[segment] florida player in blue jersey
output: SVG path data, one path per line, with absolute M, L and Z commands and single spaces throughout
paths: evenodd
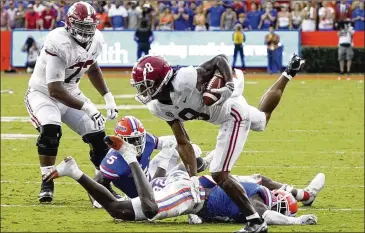
M 228 196 L 211 178 L 203 177 L 200 178 L 201 187 L 197 190 L 194 183 L 189 176 L 187 172 L 179 170 L 170 173 L 167 177 L 158 178 L 151 183 L 161 189 L 153 188 L 146 177 L 137 159 L 137 154 L 136 147 L 116 136 L 107 136 L 104 141 L 115 150 L 120 152 L 120 154 L 131 170 L 133 179 L 136 186 L 138 197 L 127 200 L 119 201 L 112 195 L 110 191 L 89 177 L 80 170 L 72 157 L 68 157 L 62 162 L 51 172 L 47 174 L 44 179 L 48 181 L 59 177 L 66 176 L 70 177 L 77 181 L 86 191 L 98 201 L 113 218 L 118 219 L 136 221 L 149 219 L 150 220 L 155 220 L 173 217 L 188 214 L 196 214 L 206 220 L 226 220 L 240 222 L 247 220 L 238 207 Z M 297 209 L 296 200 L 286 191 L 277 191 L 271 192 L 266 188 L 254 183 L 247 183 L 241 182 L 240 185 L 244 188 L 254 207 L 261 217 L 263 217 L 268 224 L 282 224 L 286 225 L 293 224 L 317 224 L 317 217 L 314 215 L 305 215 L 298 217 L 290 216 L 296 213 Z
M 118 121 L 114 129 L 115 135 L 122 138 L 131 145 L 135 146 L 137 153 L 137 159 L 145 175 L 149 181 L 156 177 L 166 176 L 165 174 L 179 163 L 179 154 L 175 148 L 177 144 L 174 136 L 167 136 L 157 137 L 146 131 L 140 120 L 132 116 L 125 116 Z M 118 150 L 110 149 L 100 165 L 101 177 L 94 179 L 99 183 L 103 184 L 112 182 L 114 186 L 121 190 L 128 198 L 134 198 L 138 196 L 137 190 L 132 176 L 132 172 L 128 165 Z M 200 148 L 193 144 L 196 156 L 199 157 L 201 153 Z M 156 150 L 160 150 L 160 152 L 151 160 L 152 153 Z M 100 207 L 96 201 L 92 200 L 94 207 Z

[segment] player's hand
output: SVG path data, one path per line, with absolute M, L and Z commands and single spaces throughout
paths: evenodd
M 234 92 L 234 83 L 232 82 L 227 82 L 224 87 L 223 87 L 219 89 L 211 89 L 212 94 L 213 93 L 217 93 L 221 95 L 221 96 L 218 101 L 213 104 L 212 106 L 217 105 L 223 105 L 225 101 L 231 97 L 233 92 Z
M 202 224 L 203 221 L 202 220 L 200 217 L 194 214 L 189 214 L 188 216 L 188 220 L 189 224 Z
M 172 157 L 176 149 L 177 143 L 175 140 L 168 140 L 164 141 L 161 149 L 162 153 L 162 158 L 169 159 Z
M 313 225 L 317 224 L 317 217 L 315 215 L 311 214 L 307 215 L 303 215 L 297 218 L 298 220 L 298 224 L 301 225 Z
M 103 96 L 106 104 L 107 116 L 108 119 L 111 120 L 115 119 L 118 115 L 118 110 L 113 96 L 110 91 Z
M 85 101 L 81 109 L 83 111 L 94 121 L 95 127 L 95 128 L 100 130 L 104 128 L 106 120 L 105 119 L 102 115 L 93 104 L 86 102 Z
M 193 198 L 194 203 L 196 204 L 200 204 L 202 202 L 200 198 L 200 185 L 199 178 L 197 176 L 193 176 L 190 178 L 192 182 L 191 187 L 191 191 Z
M 121 155 L 128 164 L 132 163 L 133 162 L 137 162 L 137 156 L 138 154 L 136 150 L 135 146 L 125 141 L 121 138 L 117 136 L 105 136 L 104 141 L 109 147 L 120 152 Z

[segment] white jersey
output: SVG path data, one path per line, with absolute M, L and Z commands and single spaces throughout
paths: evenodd
M 79 45 L 70 35 L 65 28 L 61 27 L 53 30 L 47 35 L 39 57 L 38 58 L 32 75 L 29 82 L 29 87 L 48 95 L 48 91 L 47 84 L 53 82 L 60 81 L 64 81 L 65 88 L 73 95 L 77 95 L 79 92 L 79 82 L 81 78 L 91 65 L 95 63 L 97 58 L 101 52 L 104 41 L 103 36 L 99 30 L 96 30 L 93 40 L 86 50 Z M 46 77 L 47 54 L 60 58 L 64 63 L 62 69 L 64 69 L 62 77 Z
M 166 177 L 156 178 L 161 179 L 154 183 L 159 183 L 161 188 L 157 189 L 154 189 L 154 194 L 155 200 L 158 206 L 158 214 L 151 219 L 151 221 L 156 220 L 174 217 L 186 214 L 195 214 L 201 210 L 204 204 L 205 196 L 205 189 L 201 187 L 200 190 L 200 197 L 202 201 L 199 205 L 194 203 L 191 191 L 192 183 L 188 174 L 184 171 L 177 170 L 173 172 Z M 147 219 L 142 210 L 140 198 L 139 197 L 131 199 L 132 204 L 135 214 L 135 221 L 143 220 Z
M 237 78 L 234 78 L 235 87 L 236 89 L 231 98 L 230 98 L 221 106 L 204 106 L 202 92 L 196 89 L 197 79 L 197 72 L 196 68 L 189 66 L 178 70 L 175 77 L 171 82 L 174 89 L 170 94 L 170 97 L 172 101 L 172 105 L 161 104 L 158 100 L 152 100 L 147 105 L 149 110 L 156 116 L 166 121 L 171 121 L 176 119 L 182 121 L 182 122 L 190 120 L 203 120 L 215 124 L 221 124 L 227 120 L 230 115 L 232 102 L 239 100 L 247 104 L 242 95 L 243 87 L 243 73 L 237 69 Z

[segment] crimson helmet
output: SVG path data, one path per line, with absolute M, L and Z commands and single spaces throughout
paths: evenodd
M 132 116 L 123 116 L 117 123 L 114 129 L 115 135 L 121 137 L 122 139 L 130 144 L 134 145 L 137 151 L 138 155 L 142 154 L 145 146 L 146 138 L 146 131 L 141 121 L 136 118 Z
M 271 191 L 272 197 L 272 203 L 271 210 L 273 210 L 283 214 L 283 215 L 290 216 L 295 216 L 298 210 L 298 206 L 297 201 L 293 196 L 292 194 L 286 191 L 282 190 L 278 189 L 280 190 L 275 190 Z
M 90 41 L 93 37 L 95 33 L 98 22 L 95 9 L 88 3 L 80 1 L 73 4 L 68 11 L 66 18 L 66 28 L 72 37 L 81 43 L 86 43 Z
M 163 86 L 167 84 L 171 78 L 173 74 L 173 69 L 165 59 L 160 56 L 156 56 L 148 55 L 139 59 L 132 69 L 131 80 L 131 85 L 136 88 L 137 92 L 136 99 L 140 102 L 144 104 L 148 103 L 149 101 L 161 91 Z

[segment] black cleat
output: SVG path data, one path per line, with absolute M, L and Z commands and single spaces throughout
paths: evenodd
M 40 203 L 51 203 L 53 200 L 54 187 L 54 183 L 52 179 L 51 181 L 47 182 L 43 181 L 41 186 L 41 190 L 39 194 L 38 199 Z
M 254 224 L 250 222 L 247 223 L 245 227 L 236 232 L 237 233 L 266 233 L 268 232 L 268 228 L 267 225 L 265 221 L 264 221 L 260 224 Z
M 302 67 L 305 62 L 305 60 L 297 55 L 295 54 L 293 54 L 293 56 L 290 61 L 286 69 L 285 68 L 285 72 L 289 75 L 293 77 L 300 71 Z

